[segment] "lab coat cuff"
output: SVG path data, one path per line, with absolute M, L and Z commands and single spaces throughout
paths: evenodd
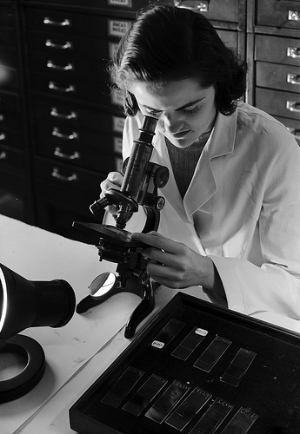
M 234 270 L 236 267 L 238 259 L 232 258 L 228 258 L 209 255 L 208 257 L 212 260 L 218 272 L 223 285 L 226 296 L 228 307 L 230 309 L 241 313 L 245 313 L 245 307 L 243 302 L 242 289 L 239 281 Z

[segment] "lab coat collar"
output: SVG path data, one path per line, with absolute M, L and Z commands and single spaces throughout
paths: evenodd
M 216 192 L 218 188 L 215 179 L 214 172 L 218 171 L 218 168 L 221 161 L 221 157 L 233 152 L 236 132 L 237 115 L 237 111 L 228 117 L 218 113 L 213 131 L 206 144 L 196 167 L 195 172 L 183 201 L 178 190 L 171 166 L 166 147 L 164 147 L 166 161 L 169 161 L 170 179 L 166 186 L 162 189 L 162 193 L 182 219 L 184 221 L 188 221 L 192 222 L 194 212 L 201 208 Z

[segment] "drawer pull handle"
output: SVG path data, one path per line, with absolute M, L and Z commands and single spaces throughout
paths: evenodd
M 5 160 L 7 157 L 7 155 L 5 151 L 2 151 L 0 154 L 0 160 Z
M 59 113 L 57 109 L 58 108 L 52 107 L 50 114 L 51 116 L 62 119 L 69 120 L 73 119 L 77 119 L 77 113 L 73 111 L 72 111 L 68 114 Z
M 6 136 L 5 133 L 0 133 L 0 141 L 5 141 L 6 140 Z
M 294 74 L 289 73 L 287 76 L 287 82 L 292 84 L 299 85 L 300 85 L 300 75 Z
M 78 133 L 74 132 L 68 135 L 64 134 L 61 133 L 57 127 L 54 127 L 53 132 L 52 130 L 52 135 L 60 139 L 70 140 L 74 140 L 79 138 Z
M 209 4 L 210 0 L 205 0 L 207 1 L 201 0 L 175 0 L 174 2 L 176 7 L 188 9 L 197 12 L 208 12 L 209 10 Z
M 76 151 L 72 154 L 67 154 L 63 153 L 59 147 L 56 147 L 54 151 L 54 154 L 55 156 L 63 159 L 72 160 L 80 159 L 80 154 Z
M 287 50 L 287 56 L 292 58 L 295 59 L 300 59 L 300 48 L 298 47 L 288 47 Z
M 287 127 L 288 131 L 296 138 L 294 139 L 300 140 L 300 131 L 299 129 Z
M 48 60 L 47 63 L 47 67 L 53 69 L 61 71 L 67 71 L 74 70 L 74 68 L 73 64 L 70 63 L 64 66 L 60 66 L 55 64 L 50 60 Z
M 44 24 L 47 25 L 63 27 L 67 26 L 71 26 L 71 21 L 69 19 L 65 19 L 62 21 L 52 21 L 50 18 L 46 17 L 45 17 L 43 21 Z
M 291 101 L 287 101 L 286 103 L 286 107 L 289 111 L 294 112 L 300 113 L 300 103 L 295 102 Z
M 68 176 L 63 175 L 59 173 L 59 169 L 58 168 L 54 168 L 52 172 L 52 177 L 53 177 L 61 181 L 68 182 L 74 182 L 78 180 L 78 177 L 76 173 L 74 173 Z
M 56 44 L 51 41 L 52 40 L 47 39 L 45 43 L 46 46 L 52 48 L 61 50 L 72 49 L 73 47 L 72 43 L 68 41 L 64 44 Z
M 71 85 L 70 85 L 66 88 L 57 86 L 53 81 L 49 82 L 48 88 L 52 90 L 61 92 L 68 93 L 75 92 L 75 86 Z
M 295 11 L 289 10 L 288 13 L 288 20 L 291 21 L 300 21 L 300 11 Z

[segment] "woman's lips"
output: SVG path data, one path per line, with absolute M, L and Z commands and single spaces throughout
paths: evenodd
M 189 130 L 185 130 L 187 131 L 183 131 L 175 134 L 172 134 L 173 137 L 177 139 L 185 138 L 186 136 L 189 132 Z

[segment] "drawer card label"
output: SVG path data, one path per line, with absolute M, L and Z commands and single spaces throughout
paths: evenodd
M 117 6 L 132 7 L 132 0 L 108 0 L 108 5 L 111 6 Z
M 121 37 L 130 29 L 131 23 L 130 21 L 118 20 L 109 20 L 108 23 L 108 35 L 110 36 Z

